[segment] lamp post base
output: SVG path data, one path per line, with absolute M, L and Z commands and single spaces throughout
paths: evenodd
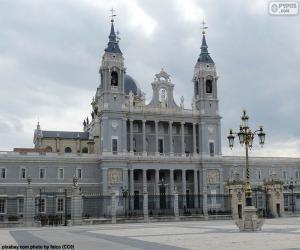
M 242 219 L 240 219 L 236 220 L 236 224 L 238 227 L 240 231 L 257 231 L 261 230 L 264 221 L 263 219 L 259 219 L 256 214 L 257 209 L 253 206 L 246 206 L 244 209 L 244 213 Z

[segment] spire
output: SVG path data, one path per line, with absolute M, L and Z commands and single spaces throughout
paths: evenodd
M 118 40 L 119 40 L 115 32 L 114 27 L 114 18 L 116 15 L 112 13 L 114 13 L 114 9 L 111 9 L 112 15 L 110 16 L 111 18 L 111 28 L 109 37 L 109 41 L 106 49 L 105 50 L 106 52 L 113 53 L 118 53 L 122 54 L 122 53 L 119 47 Z
M 203 19 L 202 25 L 204 26 L 200 29 L 204 30 L 202 32 L 203 38 L 202 36 L 201 52 L 198 59 L 198 62 L 203 63 L 214 63 L 214 62 L 210 56 L 208 51 L 208 47 L 206 41 L 205 33 L 205 29 L 207 29 L 208 28 L 204 25 L 206 24 Z

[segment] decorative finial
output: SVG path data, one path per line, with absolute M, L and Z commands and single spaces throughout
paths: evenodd
M 206 26 L 205 27 L 206 24 L 203 18 L 202 25 L 202 29 L 201 27 L 203 36 L 205 33 L 205 29 L 209 28 Z
M 110 15 L 111 19 L 111 22 L 114 22 L 114 17 L 117 15 L 114 14 L 115 10 L 113 8 L 109 11 L 113 14 Z

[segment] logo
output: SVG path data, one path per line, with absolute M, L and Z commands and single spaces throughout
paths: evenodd
M 287 15 L 289 16 L 294 15 L 298 15 L 299 11 L 299 2 L 285 1 L 283 2 L 270 2 L 269 5 L 269 14 L 272 15 Z

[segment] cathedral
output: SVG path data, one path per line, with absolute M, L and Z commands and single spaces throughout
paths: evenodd
M 34 132 L 34 147 L 30 149 L 17 148 L 12 152 L 0 152 L 0 214 L 3 220 L 9 216 L 23 214 L 24 198 L 29 176 L 35 198 L 39 198 L 38 212 L 43 213 L 54 209 L 56 213 L 67 211 L 65 200 L 68 196 L 58 195 L 71 190 L 75 176 L 80 187 L 80 191 L 90 205 L 83 204 L 83 214 L 93 213 L 89 210 L 92 202 L 87 199 L 92 196 L 103 197 L 113 194 L 119 197 L 132 196 L 131 210 L 139 210 L 143 194 L 159 197 L 158 210 L 168 206 L 166 199 L 176 193 L 181 196 L 179 208 L 202 212 L 224 210 L 225 203 L 218 199 L 230 193 L 227 183 L 238 175 L 242 181 L 245 177 L 245 157 L 222 156 L 221 147 L 221 117 L 219 112 L 218 89 L 218 76 L 215 62 L 209 53 L 205 34 L 203 30 L 200 55 L 190 60 L 195 60 L 193 79 L 193 93 L 191 110 L 184 107 L 184 100 L 176 103 L 173 96 L 176 89 L 169 74 L 163 69 L 156 73 L 152 84 L 152 100 L 146 105 L 144 93 L 135 79 L 126 73 L 124 58 L 115 30 L 113 17 L 110 26 L 109 40 L 104 52 L 99 70 L 101 80 L 97 88 L 91 104 L 91 116 L 83 120 L 83 131 L 46 131 L 38 124 Z M 256 198 L 256 207 L 265 208 L 263 193 L 260 188 L 273 173 L 286 185 L 284 192 L 290 193 L 289 184 L 293 181 L 295 196 L 291 202 L 290 196 L 285 196 L 283 209 L 289 209 L 292 201 L 294 209 L 300 210 L 300 191 L 297 195 L 297 185 L 300 179 L 300 158 L 252 157 L 250 161 L 251 169 L 251 181 L 260 194 Z M 58 194 L 52 203 L 51 192 Z M 93 205 L 97 209 L 101 202 Z M 154 214 L 155 203 L 152 208 Z

